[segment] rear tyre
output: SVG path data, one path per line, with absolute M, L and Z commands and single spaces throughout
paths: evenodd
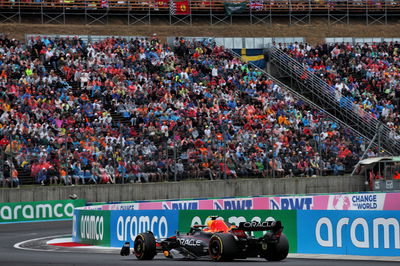
M 212 236 L 209 243 L 209 252 L 210 256 L 213 261 L 229 261 L 233 260 L 238 253 L 239 251 L 235 240 L 231 234 L 229 234 L 217 233 Z
M 269 261 L 280 261 L 286 258 L 288 254 L 289 250 L 289 243 L 287 237 L 283 234 L 279 237 L 279 242 L 275 244 L 268 244 L 267 249 L 264 255 L 265 259 Z
M 141 233 L 135 238 L 134 245 L 134 253 L 138 260 L 149 260 L 153 259 L 156 254 L 156 241 L 153 234 L 151 233 Z

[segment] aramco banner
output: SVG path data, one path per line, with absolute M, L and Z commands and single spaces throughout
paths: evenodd
M 298 253 L 323 254 L 357 255 L 372 256 L 400 256 L 400 211 L 298 211 L 297 217 L 298 235 Z
M 289 240 L 291 253 L 352 255 L 381 256 L 400 256 L 400 211 L 351 211 L 285 210 L 149 210 L 145 211 L 137 210 L 120 210 L 110 211 L 77 209 L 74 214 L 73 225 L 73 238 L 75 242 L 104 246 L 121 247 L 124 243 L 129 241 L 132 247 L 136 235 L 142 232 L 152 231 L 157 239 L 162 239 L 175 235 L 178 230 L 182 233 L 188 232 L 191 226 L 198 224 L 206 225 L 211 216 L 219 216 L 219 218 L 235 225 L 247 221 L 262 221 L 281 220 L 284 227 L 284 232 Z M 263 232 L 253 232 L 255 237 L 260 237 Z
M 76 200 L 50 201 L 22 202 L 2 203 L 0 205 L 0 223 L 11 222 L 23 222 L 36 221 L 53 220 L 72 219 L 75 208 L 85 206 L 85 200 L 81 199 Z

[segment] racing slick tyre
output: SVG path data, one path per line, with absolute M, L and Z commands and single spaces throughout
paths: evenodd
M 279 237 L 279 242 L 275 244 L 268 244 L 265 252 L 263 255 L 266 260 L 271 261 L 280 261 L 286 258 L 288 254 L 289 250 L 289 243 L 287 237 L 283 234 Z
M 238 253 L 239 251 L 236 242 L 234 238 L 231 234 L 225 233 L 217 233 L 212 236 L 209 243 L 209 252 L 210 256 L 213 261 L 229 261 L 233 260 Z
M 153 234 L 151 233 L 141 233 L 135 238 L 134 245 L 134 253 L 138 260 L 149 260 L 153 259 L 157 252 L 156 251 L 156 241 Z

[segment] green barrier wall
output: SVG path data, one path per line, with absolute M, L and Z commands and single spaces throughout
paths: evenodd
M 282 221 L 284 228 L 284 234 L 288 237 L 290 245 L 290 253 L 297 253 L 297 210 L 280 210 L 276 211 L 266 210 L 223 210 L 219 211 L 201 210 L 181 210 L 179 214 L 179 231 L 184 232 L 188 232 L 191 226 L 197 224 L 206 224 L 210 215 L 216 215 L 220 216 L 225 220 L 238 226 L 240 222 L 249 221 L 264 221 L 270 217 Z M 255 236 L 261 236 L 263 232 L 255 232 Z
M 110 211 L 94 210 L 75 210 L 73 221 L 73 241 L 85 244 L 104 246 L 110 246 Z
M 11 222 L 22 222 L 33 221 L 52 220 L 56 220 L 69 219 L 73 217 L 74 210 L 75 208 L 85 206 L 85 200 L 81 199 L 77 200 L 48 201 L 25 202 L 0 203 L 0 223 Z
M 280 210 L 276 211 L 264 210 L 222 210 L 218 211 L 202 210 L 195 210 L 165 211 L 154 210 L 150 211 L 126 210 L 127 211 L 113 211 L 114 214 L 118 212 L 118 216 L 122 216 L 126 218 L 131 218 L 136 215 L 149 215 L 145 212 L 154 212 L 154 216 L 158 212 L 163 213 L 159 215 L 165 216 L 165 212 L 177 213 L 179 220 L 168 219 L 168 226 L 175 229 L 168 230 L 168 236 L 176 235 L 176 229 L 183 233 L 188 232 L 191 226 L 195 224 L 206 224 L 210 215 L 217 215 L 221 217 L 225 220 L 238 226 L 240 222 L 249 221 L 264 221 L 271 217 L 282 222 L 285 234 L 289 240 L 291 253 L 297 253 L 297 210 Z M 116 232 L 117 228 L 124 230 L 118 227 L 116 217 L 112 218 L 112 211 L 106 210 L 87 210 L 77 209 L 74 212 L 73 225 L 73 241 L 86 244 L 104 246 L 111 246 L 117 236 Z M 142 224 L 137 229 L 146 231 L 151 230 Z M 122 226 L 132 231 L 128 223 L 123 222 Z M 262 236 L 263 232 L 253 232 L 256 237 Z M 131 233 L 124 232 L 128 235 Z

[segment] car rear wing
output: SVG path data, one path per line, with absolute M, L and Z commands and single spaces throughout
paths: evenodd
M 280 231 L 282 231 L 283 227 L 282 226 L 281 221 L 269 221 L 259 222 L 254 221 L 250 222 L 242 222 L 238 224 L 240 225 L 236 228 L 234 228 L 238 230 L 249 231 L 268 231 L 270 230 L 275 232 Z

